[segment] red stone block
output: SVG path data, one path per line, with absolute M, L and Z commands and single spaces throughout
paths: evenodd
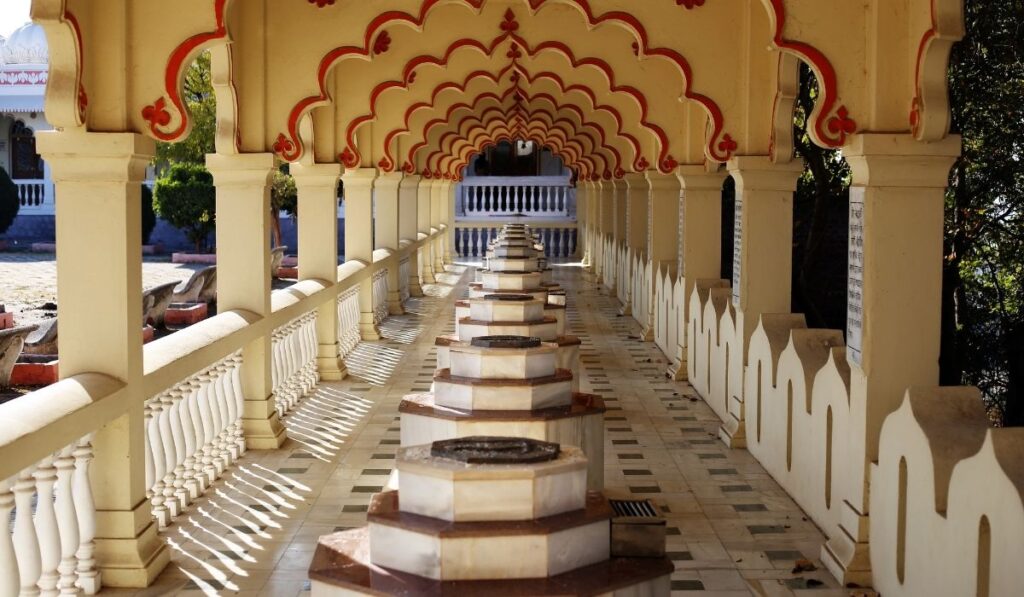
M 280 266 L 277 271 L 277 278 L 298 279 L 298 268 L 294 266 Z
M 14 314 L 7 312 L 0 312 L 0 330 L 12 328 L 14 327 Z
M 34 387 L 45 386 L 55 383 L 59 378 L 58 361 L 54 360 L 49 362 L 19 362 L 14 364 L 11 375 L 10 382 L 12 386 L 30 386 Z
M 172 303 L 168 308 L 165 314 L 165 325 L 170 329 L 182 329 L 205 319 L 208 315 L 208 308 L 206 303 Z
M 155 329 L 150 325 L 145 325 L 142 331 L 143 343 L 145 344 L 151 341 L 155 338 Z

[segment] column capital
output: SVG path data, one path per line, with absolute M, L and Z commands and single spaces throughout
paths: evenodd
M 638 172 L 636 173 L 627 173 L 624 178 L 628 189 L 632 190 L 635 189 L 648 188 L 648 180 L 644 172 Z
M 341 165 L 336 163 L 325 163 L 309 164 L 305 165 L 296 163 L 290 165 L 289 172 L 294 178 L 297 186 L 324 187 L 336 186 L 341 178 L 342 172 Z
M 206 166 L 214 178 L 217 187 L 237 186 L 246 186 L 266 184 L 277 165 L 274 154 L 270 153 L 249 153 L 245 154 L 206 154 Z
M 676 174 L 665 174 L 655 170 L 649 170 L 646 174 L 646 178 L 652 191 L 660 192 L 661 191 L 678 191 L 680 188 L 680 181 Z
M 943 189 L 948 186 L 949 173 L 955 160 L 961 153 L 961 138 L 955 134 L 935 143 L 920 142 L 910 135 L 871 134 L 873 135 L 854 135 L 843 152 L 850 165 L 853 177 L 853 185 L 858 186 L 901 188 L 930 188 Z
M 142 180 L 147 166 L 155 154 L 155 142 L 148 137 L 133 133 L 94 133 L 75 130 L 36 132 L 36 145 L 38 153 L 47 161 L 54 182 L 74 181 L 79 182 L 134 182 Z
M 721 191 L 725 178 L 729 175 L 726 171 L 719 169 L 709 171 L 707 167 L 702 165 L 688 165 L 678 167 L 675 172 L 675 176 L 684 190 L 698 190 Z
M 789 192 L 794 192 L 796 188 L 796 183 L 805 168 L 802 160 L 783 164 L 774 163 L 769 156 L 740 156 L 731 159 L 727 164 L 728 172 L 736 180 L 737 186 L 749 190 Z
M 403 176 L 400 186 L 403 188 L 417 188 L 420 184 L 422 179 L 421 175 L 415 174 L 407 174 Z
M 372 189 L 377 178 L 377 170 L 374 168 L 359 168 L 355 169 L 346 169 L 342 175 L 342 180 L 346 188 L 351 188 L 355 187 L 368 188 Z
M 400 172 L 390 172 L 388 173 L 383 173 L 378 175 L 374 182 L 375 188 L 381 188 L 396 189 L 401 185 L 403 178 L 403 174 Z
M 624 178 L 620 179 L 613 179 L 604 182 L 610 188 L 617 191 L 624 190 L 628 190 L 628 182 Z

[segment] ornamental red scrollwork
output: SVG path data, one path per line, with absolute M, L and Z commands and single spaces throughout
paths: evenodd
M 380 55 L 388 52 L 390 48 L 392 41 L 390 34 L 385 30 L 380 33 L 377 37 L 372 48 L 373 54 Z
M 847 137 L 854 134 L 857 129 L 857 122 L 851 118 L 845 106 L 840 106 L 835 115 L 828 120 L 827 125 L 829 132 L 834 134 L 840 145 L 845 143 Z
M 661 164 L 661 169 L 663 173 L 670 173 L 679 167 L 679 162 L 670 154 Z
M 513 33 L 519 30 L 520 25 L 513 10 L 510 7 L 505 13 L 502 23 L 499 26 L 501 31 L 507 34 Z
M 356 153 L 350 148 L 346 147 L 340 155 L 339 153 L 339 159 L 346 168 L 354 168 L 358 166 L 360 161 Z
M 415 172 L 415 167 L 410 161 L 406 161 L 403 165 L 402 169 L 404 173 L 411 175 Z
M 706 0 L 676 0 L 676 4 L 683 7 L 688 10 L 704 6 Z
M 159 127 L 165 127 L 170 123 L 171 117 L 170 113 L 166 108 L 166 102 L 164 98 L 160 97 L 151 105 L 146 106 L 142 112 L 143 119 L 150 123 L 152 129 Z
M 276 140 L 272 147 L 275 154 L 282 155 L 288 154 L 294 151 L 294 143 L 282 133 L 278 135 Z M 236 140 L 240 145 L 240 138 Z
M 644 171 L 648 169 L 650 165 L 647 159 L 641 156 L 636 164 L 638 171 Z
M 393 164 L 387 157 L 383 157 L 378 163 L 378 167 L 385 172 L 391 172 L 394 168 Z
M 313 4 L 317 6 L 317 8 L 323 8 L 327 6 L 333 6 L 337 0 L 308 0 L 308 4 Z
M 727 132 L 722 138 L 718 145 L 718 149 L 724 154 L 727 159 L 732 157 L 732 155 L 738 148 L 738 143 Z

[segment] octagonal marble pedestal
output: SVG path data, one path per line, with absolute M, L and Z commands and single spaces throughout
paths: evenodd
M 540 260 L 536 257 L 500 257 L 496 256 L 486 258 L 486 269 L 495 273 L 525 273 L 539 271 L 541 270 Z
M 569 406 L 572 401 L 572 374 L 566 370 L 560 370 L 549 376 L 524 379 L 486 379 L 452 376 L 449 370 L 443 370 L 434 376 L 434 403 L 441 408 L 450 408 L 473 411 L 529 411 L 547 408 Z
M 544 346 L 551 346 L 555 348 L 555 368 L 567 370 L 573 374 L 572 387 L 574 392 L 579 391 L 579 356 L 581 341 L 577 336 L 560 336 L 549 342 L 544 342 Z M 435 374 L 445 369 L 452 369 L 450 354 L 453 347 L 461 347 L 468 346 L 470 342 L 463 342 L 458 337 L 450 336 L 440 336 L 435 339 L 435 345 L 437 349 L 437 366 Z
M 401 448 L 395 458 L 401 486 L 401 511 L 451 522 L 508 521 L 529 521 L 583 509 L 586 504 L 586 459 L 581 449 L 562 445 L 556 459 L 544 462 L 507 464 L 472 464 L 432 455 L 430 445 Z
M 606 409 L 602 399 L 594 395 L 574 393 L 571 405 L 527 411 L 521 410 L 479 410 L 473 411 L 442 407 L 436 404 L 432 394 L 408 394 L 399 406 L 400 419 L 400 446 L 424 445 L 440 440 L 476 436 L 521 437 L 580 447 L 587 458 L 587 483 L 590 490 L 601 490 L 604 486 L 604 426 L 603 419 Z
M 666 597 L 670 594 L 671 576 L 675 566 L 667 558 L 614 558 L 552 577 L 520 580 L 490 580 L 442 582 L 397 571 L 374 564 L 370 559 L 369 529 L 364 527 L 321 537 L 309 571 L 312 597 L 344 597 L 362 595 L 406 597 L 429 595 L 448 597 L 522 597 L 526 595 L 540 597 L 552 596 L 611 597 Z
M 537 251 L 531 246 L 525 244 L 517 246 L 505 245 L 497 245 L 487 251 L 487 257 L 509 258 L 522 257 L 537 257 Z
M 483 299 L 460 300 L 455 303 L 456 317 L 456 335 L 459 331 L 458 327 L 460 320 L 468 317 L 476 320 L 489 321 L 527 321 L 539 319 L 536 313 L 536 307 L 525 305 L 516 306 L 514 301 L 506 304 L 479 305 L 479 303 L 495 303 L 486 299 L 487 294 Z M 564 305 L 557 305 L 535 297 L 531 295 L 519 295 L 509 292 L 509 296 L 529 296 L 532 302 L 540 305 L 539 318 L 554 317 L 556 322 L 556 333 L 560 336 L 565 334 L 566 309 Z M 495 301 L 500 304 L 507 301 Z
M 467 341 L 483 336 L 521 336 L 538 338 L 544 341 L 553 341 L 558 337 L 557 320 L 552 317 L 546 317 L 540 320 L 527 322 L 505 321 L 480 321 L 469 318 L 465 318 L 458 321 L 458 332 L 460 340 Z
M 521 273 L 509 273 L 484 270 L 480 272 L 480 283 L 483 290 L 494 290 L 498 291 L 505 290 L 519 291 L 542 288 L 543 280 L 542 273 L 536 271 Z

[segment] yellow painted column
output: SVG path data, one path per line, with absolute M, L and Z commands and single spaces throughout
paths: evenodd
M 298 246 L 299 274 L 302 280 L 319 279 L 332 284 L 337 283 L 338 253 L 338 188 L 342 167 L 338 164 L 317 164 L 309 165 L 291 164 L 290 171 L 295 179 L 298 193 Z M 321 379 L 331 381 L 343 380 L 347 375 L 347 370 L 340 356 L 338 342 L 338 313 L 336 304 L 332 302 L 319 307 L 316 325 L 318 346 L 317 363 Z
M 611 185 L 612 199 L 612 225 L 610 249 L 612 253 L 610 264 L 614 270 L 609 287 L 609 294 L 614 297 L 620 293 L 620 289 L 624 284 L 628 284 L 627 280 L 622 279 L 623 266 L 622 262 L 627 240 L 627 231 L 626 222 L 627 218 L 628 186 L 624 179 L 606 181 L 606 185 Z
M 646 177 L 644 173 L 628 173 L 624 180 L 626 185 L 625 212 L 625 246 L 624 257 L 627 261 L 623 270 L 630 272 L 632 278 L 622 281 L 626 286 L 624 295 L 625 299 L 619 313 L 625 315 L 633 315 L 634 289 L 636 276 L 643 275 L 643 271 L 636 271 L 636 261 L 639 256 L 646 251 L 647 239 L 647 215 L 650 187 Z M 646 311 L 646 306 L 640 306 L 641 311 Z
M 730 412 L 721 430 L 721 438 L 732 447 L 745 447 L 743 370 L 746 365 L 748 341 L 764 313 L 791 313 L 791 298 L 793 193 L 803 169 L 803 163 L 774 164 L 769 157 L 755 156 L 736 157 L 727 164 L 736 184 L 733 281 L 732 286 L 732 302 L 736 312 L 736 335 L 734 349 L 730 355 L 727 404 Z
M 374 189 L 375 215 L 374 221 L 375 233 L 375 247 L 379 249 L 389 249 L 395 254 L 388 269 L 388 313 L 394 315 L 404 314 L 404 310 L 401 303 L 399 267 L 399 188 L 402 181 L 402 172 L 380 174 L 376 180 Z
M 455 249 L 456 235 L 456 214 L 455 210 L 456 202 L 456 194 L 458 186 L 455 181 L 445 180 L 442 187 L 443 215 L 443 223 L 447 226 L 444 245 L 444 256 L 443 258 L 445 263 L 454 263 L 454 257 L 457 253 Z
M 141 217 L 140 184 L 155 150 L 153 141 L 140 135 L 125 133 L 88 133 L 70 130 L 37 132 L 37 148 L 50 167 L 57 194 L 63 198 L 56 212 L 58 315 L 60 322 L 60 377 L 66 378 L 85 373 L 101 373 L 124 382 L 129 400 L 126 413 L 98 430 L 92 440 L 95 459 L 90 468 L 96 512 L 95 556 L 105 586 L 145 588 L 171 560 L 168 549 L 159 537 L 146 495 L 145 470 L 144 397 L 141 390 L 143 370 L 141 326 Z
M 588 202 L 587 183 L 578 180 L 575 190 L 576 214 L 577 228 L 576 251 L 574 257 L 579 257 L 583 266 L 587 267 L 589 263 L 589 248 L 588 243 L 589 231 Z
M 936 143 L 920 143 L 909 135 L 856 135 L 843 152 L 851 167 L 848 273 L 847 359 L 850 366 L 850 460 L 835 474 L 857 480 L 848 484 L 854 492 L 842 501 L 841 526 L 845 532 L 831 538 L 822 553 L 823 563 L 843 582 L 862 582 L 870 578 L 867 527 L 870 462 L 877 462 L 879 435 L 883 420 L 901 405 L 907 388 L 914 386 L 937 386 L 939 379 L 944 200 L 950 169 L 960 151 L 960 138 L 955 136 Z
M 276 167 L 273 153 L 232 155 L 216 154 L 206 155 L 207 167 L 213 175 L 217 189 L 217 256 L 218 266 L 217 299 L 219 311 L 244 310 L 262 318 L 271 315 L 270 286 L 270 179 Z M 269 334 L 252 341 L 244 347 L 241 373 L 244 396 L 243 425 L 247 446 L 253 449 L 277 449 L 286 439 L 285 430 L 278 417 L 272 393 L 271 338 Z
M 433 180 L 421 177 L 417 190 L 417 227 L 419 233 L 428 237 L 434 232 L 433 221 L 433 213 L 432 196 Z M 427 237 L 420 250 L 419 259 L 421 270 L 421 283 L 425 282 L 431 284 L 436 283 L 433 261 L 433 241 Z
M 418 241 L 419 218 L 419 208 L 418 191 L 421 180 L 420 175 L 406 175 L 402 180 L 399 189 L 399 239 L 414 243 Z M 423 291 L 421 287 L 419 249 L 410 249 L 408 254 L 409 264 L 409 294 L 413 297 L 423 297 Z
M 373 195 L 376 176 L 376 170 L 372 168 L 347 169 L 342 178 L 344 189 L 345 213 L 345 261 L 361 261 L 370 266 L 373 262 Z M 368 276 L 360 284 L 359 294 L 360 316 L 359 327 L 362 340 L 380 340 L 379 331 L 374 320 L 374 305 L 372 287 L 372 277 Z
M 672 280 L 676 274 L 676 260 L 678 252 L 678 219 L 679 211 L 680 183 L 674 174 L 662 174 L 654 169 L 645 173 L 650 188 L 647 214 L 647 227 L 646 252 L 651 263 L 652 278 L 651 283 L 651 300 L 643 323 L 642 338 L 647 341 L 654 340 L 655 312 L 656 308 L 655 299 L 660 287 L 654 283 L 659 279 L 660 272 L 665 271 Z
M 435 276 L 445 271 L 443 258 L 444 250 L 443 212 L 444 181 L 436 179 L 431 181 L 430 190 L 431 212 L 431 228 L 439 232 L 432 241 L 432 259 Z
M 600 236 L 599 243 L 600 259 L 598 265 L 598 284 L 613 289 L 616 272 L 612 266 L 614 262 L 615 222 L 615 188 L 611 180 L 598 181 L 600 201 Z M 614 294 L 614 290 L 610 290 L 610 294 Z
M 687 357 L 690 298 L 698 280 L 718 280 L 721 275 L 721 263 L 722 189 L 727 173 L 716 170 L 709 172 L 705 166 L 680 166 L 676 174 L 681 190 L 678 199 L 678 214 L 675 220 L 678 224 L 678 238 L 677 273 L 683 289 L 682 312 L 678 320 L 676 353 L 667 373 L 675 380 L 687 380 L 689 371 Z

